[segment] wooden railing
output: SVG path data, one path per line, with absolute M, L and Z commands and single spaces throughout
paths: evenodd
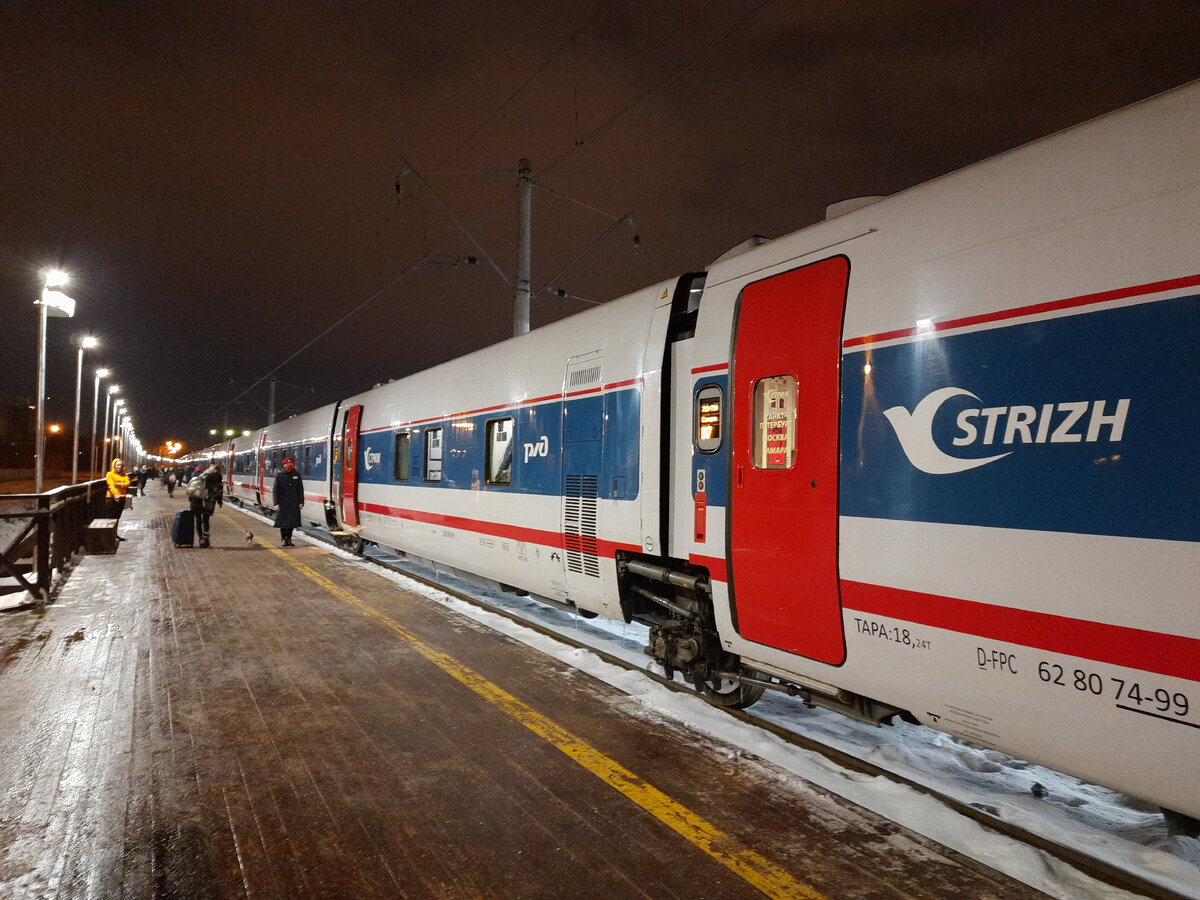
M 34 602 L 45 602 L 49 600 L 55 573 L 60 572 L 83 547 L 88 523 L 104 514 L 106 484 L 103 479 L 61 487 L 39 494 L 0 494 L 0 578 L 6 583 L 0 584 L 0 595 L 21 591 L 28 592 Z

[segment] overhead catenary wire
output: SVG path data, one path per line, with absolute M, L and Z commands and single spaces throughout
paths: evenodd
M 776 0 L 765 0 L 759 5 L 662 79 L 572 145 L 543 170 L 542 175 L 559 166 L 576 151 L 609 128 L 691 67 L 703 57 L 744 27 L 773 4 Z M 373 302 L 413 272 L 421 268 L 427 261 L 423 260 L 407 268 L 388 284 L 381 288 L 298 349 L 251 385 L 226 403 L 226 407 L 236 402 L 361 310 Z M 449 161 L 551 64 L 599 14 L 605 4 L 601 3 L 576 31 L 559 47 L 453 150 L 446 156 L 441 165 Z M 514 282 L 505 275 L 492 257 L 445 201 L 436 192 L 425 175 L 415 168 L 401 152 L 400 158 L 406 170 L 403 174 L 412 174 L 442 209 L 507 287 L 514 288 Z M 541 294 L 618 226 L 627 221 L 633 224 L 628 213 L 618 219 L 580 254 L 535 293 Z M 558 295 L 594 304 L 598 302 L 562 292 Z M 579 201 L 572 201 L 603 215 L 608 215 Z M 564 197 L 541 184 L 537 186 Z
M 445 157 L 433 174 L 441 174 L 440 169 L 453 158 L 469 143 L 502 111 L 519 95 L 568 47 L 573 43 L 576 37 L 596 19 L 606 4 L 601 0 L 588 18 L 568 37 L 566 41 L 549 55 L 542 64 L 487 116 L 478 125 L 466 138 Z
M 387 285 L 381 288 L 299 348 L 237 395 L 226 402 L 220 409 L 230 407 L 285 366 L 357 313 L 384 294 L 412 273 L 428 266 L 429 260 L 424 259 L 405 269 Z
M 626 106 L 614 114 L 582 138 L 576 140 L 572 146 L 542 170 L 543 174 L 554 169 L 591 140 L 601 134 L 626 115 L 664 87 L 701 59 L 705 55 L 743 28 L 775 2 L 775 0 L 765 0 L 762 3 L 711 42 Z

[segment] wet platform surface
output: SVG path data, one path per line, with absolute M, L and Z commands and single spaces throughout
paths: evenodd
M 277 534 L 228 509 L 213 516 L 213 548 L 178 550 L 168 541 L 170 519 L 187 501 L 152 488 L 122 519 L 118 554 L 83 557 L 49 607 L 0 615 L 0 897 L 258 898 L 684 898 L 801 897 L 1024 898 L 1040 893 L 680 725 L 633 713 L 626 695 L 308 542 L 280 550 Z

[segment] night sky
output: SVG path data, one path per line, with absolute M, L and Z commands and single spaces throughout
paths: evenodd
M 1200 2 L 1026 0 L 859 0 L 722 0 L 458 2 L 0 2 L 0 403 L 33 402 L 36 393 L 37 297 L 42 266 L 68 269 L 78 316 L 50 321 L 47 421 L 71 422 L 76 362 L 71 335 L 96 333 L 105 345 L 86 357 L 84 407 L 89 421 L 93 367 L 112 366 L 146 445 L 172 438 L 204 446 L 210 427 L 254 428 L 266 422 L 267 376 L 276 369 L 279 416 L 296 413 L 509 337 L 517 250 L 516 166 L 523 156 L 533 163 L 533 286 L 539 289 L 610 228 L 611 232 L 551 286 L 599 302 L 707 264 L 753 233 L 776 237 L 821 219 L 825 205 L 848 197 L 891 193 L 1200 77 Z M 542 294 L 532 300 L 533 327 L 591 308 L 580 300 Z M 359 305 L 361 309 L 284 365 L 279 365 Z

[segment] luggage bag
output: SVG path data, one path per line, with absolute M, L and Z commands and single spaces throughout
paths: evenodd
M 176 547 L 192 547 L 194 543 L 194 516 L 190 508 L 177 512 L 172 528 L 172 541 Z

